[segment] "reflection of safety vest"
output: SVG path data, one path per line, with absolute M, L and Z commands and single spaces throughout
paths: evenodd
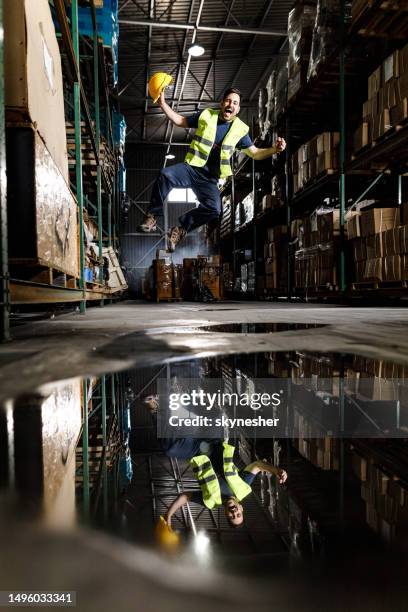
M 185 158 L 185 162 L 196 167 L 202 167 L 206 164 L 215 141 L 219 111 L 211 109 L 206 109 L 199 115 L 198 126 L 188 152 Z M 232 174 L 230 159 L 239 140 L 248 134 L 249 128 L 246 124 L 237 117 L 232 120 L 232 124 L 221 144 L 220 159 L 220 177 L 224 178 Z
M 219 482 L 211 463 L 210 459 L 205 455 L 199 455 L 190 460 L 195 475 L 200 486 L 204 503 L 210 510 L 222 504 L 221 492 Z M 225 442 L 223 444 L 223 470 L 227 483 L 235 497 L 240 501 L 250 494 L 252 490 L 250 486 L 239 476 L 238 471 L 233 462 L 234 447 Z

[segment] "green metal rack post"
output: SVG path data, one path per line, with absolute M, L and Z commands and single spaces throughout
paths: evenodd
M 340 131 L 339 154 L 339 194 L 340 216 L 340 293 L 343 294 L 346 288 L 345 265 L 345 234 L 344 230 L 346 201 L 345 184 L 345 161 L 346 139 L 345 110 L 345 0 L 341 0 L 340 5 L 340 44 L 339 67 L 339 106 L 340 112 L 339 123 Z
M 82 414 L 83 422 L 82 444 L 83 454 L 83 512 L 85 521 L 88 522 L 90 517 L 90 498 L 89 475 L 89 435 L 88 420 L 89 416 L 88 409 L 88 391 L 87 380 L 85 379 L 82 384 L 83 400 L 83 416 Z
M 4 342 L 10 340 L 10 325 L 9 321 L 10 309 L 9 275 L 8 266 L 8 235 L 7 212 L 7 186 L 6 163 L 5 126 L 4 87 L 4 42 L 3 19 L 3 0 L 0 0 L 0 304 L 1 308 L 0 329 L 0 341 Z
M 102 455 L 103 459 L 102 472 L 103 504 L 103 514 L 105 522 L 107 521 L 108 513 L 108 483 L 107 460 L 106 453 L 107 455 L 107 409 L 106 386 L 106 377 L 104 374 L 101 379 L 102 414 Z
M 79 245 L 80 255 L 79 259 L 80 271 L 80 288 L 83 293 L 83 298 L 80 303 L 80 309 L 81 313 L 85 313 L 86 309 L 85 283 L 84 274 L 84 265 L 85 261 L 84 254 L 84 231 L 83 208 L 83 192 L 82 169 L 81 132 L 81 100 L 80 83 L 75 74 L 74 89 L 74 104 L 75 126 L 75 146 L 76 168 L 76 176 L 77 198 L 79 213 Z M 80 75 L 79 42 L 78 15 L 78 0 L 72 0 L 72 37 L 75 59 L 77 66 L 77 74 Z
M 95 116 L 95 134 L 96 146 L 98 154 L 96 171 L 97 171 L 96 181 L 97 201 L 98 230 L 99 280 L 102 286 L 103 282 L 103 240 L 102 195 L 102 179 L 100 153 L 100 103 L 99 80 L 99 64 L 98 33 L 94 7 L 91 6 L 93 26 L 93 56 L 94 78 Z M 103 305 L 103 299 L 100 304 Z

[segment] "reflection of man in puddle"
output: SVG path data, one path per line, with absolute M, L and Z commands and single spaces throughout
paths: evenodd
M 244 510 L 241 502 L 252 492 L 251 484 L 260 472 L 274 474 L 281 485 L 287 480 L 287 472 L 263 461 L 255 461 L 239 471 L 233 463 L 234 447 L 219 440 L 180 439 L 172 440 L 170 445 L 164 440 L 164 449 L 167 456 L 190 461 L 201 491 L 187 491 L 181 494 L 173 503 L 164 517 L 170 527 L 172 517 L 182 506 L 189 502 L 197 503 L 211 509 L 222 505 L 227 519 L 231 527 L 237 528 L 243 525 L 244 519 Z
M 269 473 L 276 476 L 281 485 L 287 480 L 287 472 L 263 461 L 257 461 L 248 465 L 240 471 L 235 467 L 233 459 L 235 448 L 219 439 L 207 439 L 170 437 L 159 439 L 160 446 L 168 457 L 189 461 L 200 486 L 200 491 L 187 491 L 181 494 L 173 503 L 164 517 L 170 527 L 172 517 L 182 506 L 189 502 L 196 503 L 211 509 L 222 505 L 227 519 L 231 527 L 239 527 L 243 525 L 244 519 L 244 511 L 241 503 L 252 491 L 251 486 L 257 474 L 261 473 Z M 160 401 L 158 395 L 150 395 L 143 400 L 157 427 L 157 413 Z

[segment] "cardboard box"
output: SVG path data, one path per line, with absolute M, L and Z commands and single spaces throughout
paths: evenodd
M 408 202 L 404 203 L 400 206 L 400 221 L 402 225 L 408 225 Z
M 319 234 L 319 242 L 322 243 L 331 242 L 335 236 L 339 235 L 340 231 L 340 210 L 336 209 L 331 211 L 323 212 L 317 215 L 317 230 Z
M 401 280 L 408 280 L 408 255 L 406 254 L 405 254 L 401 256 L 400 264 L 400 268 Z
M 326 151 L 318 155 L 316 165 L 316 176 L 328 170 L 335 168 L 335 166 L 332 152 Z
M 365 261 L 367 258 L 367 252 L 366 243 L 365 239 L 361 238 L 362 237 L 357 237 L 352 240 L 352 244 L 353 258 L 355 262 Z
M 378 107 L 379 97 L 378 92 L 363 104 L 362 115 L 363 121 L 368 121 L 366 122 L 372 123 L 374 116 L 378 114 Z
M 7 110 L 7 119 L 14 118 L 16 114 L 30 119 L 43 139 L 51 156 L 68 186 L 69 181 L 62 74 L 60 53 L 48 0 L 38 0 L 31 2 L 20 0 L 4 0 L 4 37 L 5 103 Z
M 317 148 L 317 157 L 325 152 L 331 152 L 339 146 L 340 136 L 338 132 L 325 132 L 317 136 L 316 146 Z
M 346 218 L 346 223 L 347 239 L 353 239 L 361 236 L 360 221 L 360 213 L 354 210 L 353 213 L 347 213 Z
M 408 226 L 404 225 L 399 228 L 399 252 L 400 254 L 404 254 L 408 253 Z
M 403 98 L 395 107 L 391 108 L 390 113 L 390 121 L 393 127 L 402 122 L 408 118 L 408 98 Z
M 382 66 L 380 65 L 368 78 L 368 97 L 369 99 L 373 98 L 380 88 L 382 83 Z
M 408 73 L 408 44 L 407 44 L 400 50 L 399 51 L 399 76 L 401 77 L 405 74 L 403 73 Z
M 399 52 L 400 51 L 396 50 L 384 60 L 382 67 L 382 71 L 383 83 L 387 83 L 390 80 L 399 77 Z
M 399 101 L 399 95 L 398 80 L 394 78 L 386 83 L 380 90 L 378 94 L 379 106 L 379 113 L 385 109 L 390 109 L 395 106 Z
M 375 208 L 370 210 L 361 212 L 360 219 L 360 230 L 362 236 L 367 236 L 393 228 L 399 225 L 399 218 L 400 216 L 398 208 Z
M 367 280 L 377 281 L 381 281 L 383 272 L 382 260 L 380 257 L 375 259 L 367 259 L 365 266 L 364 278 Z
M 361 282 L 365 279 L 365 274 L 366 260 L 362 260 L 360 261 L 356 261 L 355 264 L 355 273 L 354 277 L 356 282 Z
M 390 116 L 390 112 L 388 108 L 385 108 L 377 115 L 373 117 L 372 136 L 372 140 L 374 141 L 383 136 L 386 132 L 390 130 L 392 126 Z
M 57 165 L 37 132 L 30 128 L 8 128 L 6 135 L 6 149 L 8 180 L 7 185 L 7 197 L 9 232 L 9 257 L 17 264 L 18 260 L 49 267 L 76 277 L 79 277 L 77 203 Z M 21 172 L 21 159 L 24 159 L 24 172 Z
M 399 281 L 401 278 L 401 259 L 399 255 L 392 255 L 390 256 L 385 256 L 383 259 L 383 281 Z
M 380 234 L 382 241 L 382 250 L 384 256 L 390 256 L 400 254 L 401 250 L 401 227 L 396 227 L 385 231 Z
M 369 136 L 369 122 L 363 122 L 357 129 L 354 134 L 353 142 L 354 144 L 354 151 L 357 152 L 361 150 L 364 147 L 368 145 L 370 141 Z

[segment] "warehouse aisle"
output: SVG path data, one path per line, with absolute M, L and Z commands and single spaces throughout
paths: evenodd
M 206 353 L 221 354 L 232 352 L 293 349 L 354 352 L 365 356 L 388 358 L 405 363 L 407 359 L 408 311 L 403 308 L 357 308 L 329 305 L 256 302 L 225 302 L 218 304 L 183 303 L 175 304 L 149 304 L 130 301 L 102 308 L 88 309 L 86 316 L 78 313 L 47 317 L 42 320 L 18 325 L 13 328 L 14 343 L 0 346 L 0 392 L 3 397 L 13 390 L 17 379 L 22 393 L 41 383 L 82 375 L 84 371 L 90 374 L 100 374 L 107 371 L 124 369 L 131 363 L 137 365 L 180 356 Z M 308 323 L 326 325 L 318 329 L 278 331 L 274 333 L 248 335 L 208 332 L 197 334 L 200 327 L 234 322 L 241 323 Z

